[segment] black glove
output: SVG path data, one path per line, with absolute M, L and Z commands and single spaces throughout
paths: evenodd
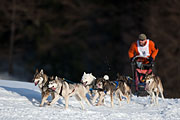
M 134 57 L 130 58 L 130 62 L 132 63 L 133 62 L 133 58 Z
M 148 60 L 150 64 L 153 60 L 154 59 L 150 56 L 148 59 Z

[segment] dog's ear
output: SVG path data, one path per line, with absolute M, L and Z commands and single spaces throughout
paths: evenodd
M 90 76 L 94 79 L 96 79 L 96 77 L 91 74 L 93 73 L 90 73 Z
M 58 77 L 56 75 L 55 80 L 58 80 Z
M 49 79 L 53 80 L 54 78 L 54 76 L 50 76 L 52 77 Z
M 146 73 L 145 75 L 145 79 L 146 78 L 151 74 Z
M 40 73 L 43 74 L 44 74 L 43 69 L 41 69 Z
M 120 73 L 117 73 L 117 77 L 120 77 Z
M 39 72 L 37 68 L 36 71 L 37 74 Z
M 86 75 L 86 73 L 85 71 L 83 75 Z
M 149 75 L 154 76 L 156 75 L 152 73 Z

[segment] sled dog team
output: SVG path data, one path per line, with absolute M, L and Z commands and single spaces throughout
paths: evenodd
M 92 73 L 84 73 L 81 80 L 81 83 L 70 83 L 66 80 L 62 78 L 55 76 L 57 77 L 49 77 L 45 74 L 43 70 L 39 71 L 37 69 L 33 79 L 35 86 L 38 85 L 39 89 L 40 89 L 42 98 L 40 106 L 42 107 L 46 102 L 48 105 L 52 105 L 56 102 L 61 98 L 62 96 L 65 101 L 65 107 L 67 110 L 69 102 L 69 97 L 74 96 L 79 101 L 82 108 L 84 110 L 84 106 L 82 100 L 83 100 L 89 105 L 94 105 L 96 104 L 98 106 L 103 104 L 105 95 L 110 95 L 111 101 L 111 107 L 115 106 L 114 105 L 114 94 L 116 98 L 118 98 L 119 105 L 121 105 L 122 97 L 125 97 L 128 103 L 130 102 L 130 98 L 132 93 L 130 87 L 132 80 L 130 77 L 126 76 L 122 76 L 118 75 L 116 80 L 114 81 L 109 80 L 109 76 L 107 75 L 101 78 L 97 78 L 92 75 Z M 152 99 L 151 102 L 154 103 L 158 104 L 158 97 L 160 92 L 162 98 L 164 99 L 163 92 L 163 87 L 161 81 L 159 77 L 152 74 L 153 75 L 146 75 L 145 79 L 146 83 L 146 85 L 145 89 L 150 95 Z M 52 97 L 52 101 L 48 103 L 47 99 L 50 94 Z M 89 101 L 86 96 L 87 92 L 90 96 L 91 101 L 89 103 Z M 97 99 L 99 101 L 96 103 Z

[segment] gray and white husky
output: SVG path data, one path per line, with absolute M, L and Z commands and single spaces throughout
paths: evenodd
M 37 68 L 36 71 L 36 73 L 34 75 L 33 81 L 36 87 L 37 84 L 41 92 L 41 96 L 42 98 L 40 106 L 41 108 L 43 106 L 46 101 L 47 103 L 47 99 L 50 94 L 51 94 L 53 100 L 54 96 L 55 98 L 54 94 L 55 93 L 53 93 L 48 89 L 49 79 L 47 75 L 43 73 L 45 72 L 43 70 L 42 68 L 40 72 L 38 72 Z
M 151 98 L 152 98 L 151 103 L 155 103 L 158 104 L 158 99 L 159 93 L 160 93 L 163 100 L 164 100 L 163 89 L 162 83 L 159 77 L 160 76 L 156 76 L 153 74 L 149 74 L 151 75 L 146 75 L 144 80 L 146 81 L 146 85 L 145 90 L 150 94 Z
M 65 109 L 69 108 L 68 107 L 69 101 L 69 97 L 71 96 L 75 96 L 78 101 L 80 102 L 82 109 L 84 109 L 84 106 L 82 102 L 82 99 L 85 100 L 88 105 L 90 105 L 90 104 L 86 96 L 87 92 L 88 92 L 84 86 L 84 85 L 80 83 L 76 83 L 72 84 L 68 83 L 64 80 L 63 79 L 56 76 L 55 79 L 54 79 L 50 81 L 48 86 L 50 90 L 51 89 L 55 94 L 55 97 L 49 105 L 53 105 L 54 103 L 58 101 L 61 96 L 64 98 L 65 102 Z

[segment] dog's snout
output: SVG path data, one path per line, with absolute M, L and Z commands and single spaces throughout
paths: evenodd
M 101 83 L 98 83 L 97 86 L 99 89 L 101 87 Z

